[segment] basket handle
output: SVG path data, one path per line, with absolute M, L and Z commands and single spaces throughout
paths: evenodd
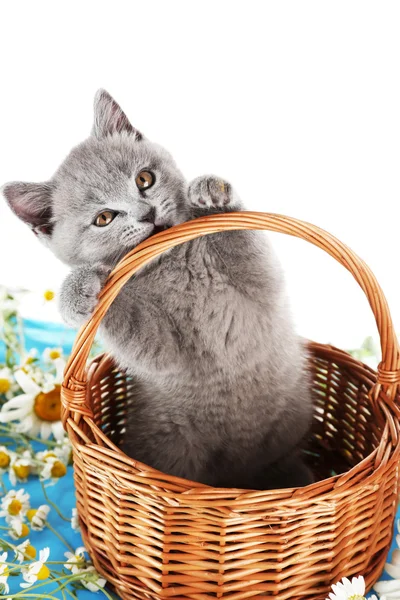
M 122 287 L 137 270 L 168 249 L 201 236 L 229 230 L 268 230 L 286 234 L 303 239 L 326 251 L 351 273 L 366 295 L 375 317 L 380 337 L 382 360 L 378 368 L 378 380 L 373 394 L 376 400 L 381 387 L 393 401 L 400 381 L 400 351 L 388 305 L 382 290 L 370 269 L 355 253 L 329 233 L 311 224 L 292 218 L 275 214 L 251 212 L 234 212 L 206 216 L 171 228 L 146 240 L 131 251 L 120 261 L 110 275 L 100 295 L 98 304 L 92 317 L 79 331 L 65 370 L 63 390 L 63 407 L 73 410 L 72 403 L 81 415 L 85 413 L 85 398 L 86 364 L 95 335 L 103 317 Z

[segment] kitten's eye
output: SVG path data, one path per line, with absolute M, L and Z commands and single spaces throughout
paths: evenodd
M 144 170 L 140 172 L 136 178 L 136 184 L 139 189 L 139 190 L 143 190 L 148 189 L 154 184 L 155 180 L 154 174 L 149 171 Z
M 93 224 L 99 227 L 104 227 L 110 224 L 118 213 L 113 211 L 104 211 L 98 215 L 97 216 Z

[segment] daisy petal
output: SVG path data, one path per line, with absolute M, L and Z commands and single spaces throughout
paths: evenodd
M 29 412 L 30 408 L 24 407 L 25 408 L 21 408 L 13 410 L 9 412 L 0 412 L 0 423 L 3 423 L 8 422 L 14 420 L 20 420 L 24 418 Z M 4 404 L 3 411 L 6 406 Z
M 41 391 L 40 387 L 22 370 L 17 370 L 14 374 L 15 379 L 23 391 L 27 394 L 38 395 Z
M 388 574 L 393 578 L 396 579 L 400 579 L 400 565 L 395 565 L 390 563 L 386 563 L 385 565 L 385 569 Z M 400 581 L 399 584 L 400 586 Z
M 61 421 L 56 421 L 58 422 L 53 422 L 52 427 L 52 432 L 54 436 L 54 438 L 58 441 L 62 441 L 65 436 L 65 431 L 64 429 Z
M 47 440 L 50 436 L 52 432 L 52 425 L 50 422 L 44 421 L 43 421 L 40 428 L 40 433 L 41 437 L 43 440 Z

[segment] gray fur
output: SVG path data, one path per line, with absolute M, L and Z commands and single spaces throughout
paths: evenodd
M 299 446 L 308 430 L 312 413 L 305 350 L 294 330 L 287 304 L 282 271 L 267 240 L 258 232 L 238 231 L 205 236 L 171 250 L 133 276 L 120 293 L 103 320 L 100 334 L 120 367 L 136 378 L 137 397 L 129 415 L 124 451 L 131 456 L 165 472 L 215 486 L 261 488 L 302 485 L 310 481 L 310 474 L 297 453 Z M 73 149 L 51 180 L 45 184 L 8 184 L 2 189 L 10 206 L 72 270 L 61 288 L 60 312 L 68 323 L 78 327 L 90 317 L 108 272 L 124 254 L 154 232 L 154 225 L 167 227 L 209 213 L 242 209 L 242 205 L 231 185 L 214 176 L 198 177 L 188 186 L 169 153 L 134 129 L 116 102 L 102 90 L 95 99 L 95 122 L 91 137 Z M 134 179 L 143 168 L 155 173 L 156 184 L 145 192 L 139 192 Z M 92 224 L 96 214 L 106 209 L 121 211 L 111 224 L 100 229 Z

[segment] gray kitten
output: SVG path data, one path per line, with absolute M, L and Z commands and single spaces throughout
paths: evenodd
M 300 457 L 299 446 L 309 429 L 312 410 L 304 347 L 294 331 L 285 296 L 283 276 L 279 265 L 263 234 L 251 231 L 236 231 L 202 237 L 171 250 L 134 275 L 119 294 L 104 319 L 99 331 L 117 364 L 137 380 L 137 397 L 129 413 L 124 451 L 132 457 L 167 473 L 215 486 L 264 489 L 309 484 L 312 476 Z M 91 316 L 108 272 L 126 253 L 155 232 L 202 215 L 242 209 L 242 203 L 229 183 L 213 176 L 198 177 L 188 185 L 169 153 L 139 133 L 108 93 L 100 89 L 95 100 L 95 118 L 91 136 L 72 150 L 53 177 L 45 183 L 9 183 L 2 189 L 9 206 L 72 271 L 62 286 L 60 308 L 64 320 L 74 326 L 80 326 Z

